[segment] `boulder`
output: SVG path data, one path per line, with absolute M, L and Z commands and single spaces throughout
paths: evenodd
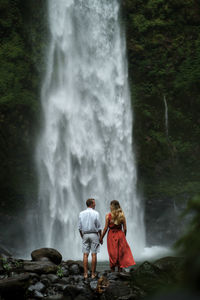
M 69 270 L 71 275 L 79 275 L 81 272 L 79 266 L 80 265 L 73 263 L 75 264 L 70 265 Z
M 16 276 L 7 278 L 0 280 L 0 295 L 4 298 L 5 296 L 5 299 L 13 299 L 9 297 L 11 297 L 14 295 L 15 295 L 15 299 L 23 299 L 26 291 L 30 283 L 30 275 L 26 273 L 22 274 L 20 274 Z
M 125 297 L 129 297 L 132 292 L 132 291 L 129 285 L 123 281 L 124 282 L 118 281 L 110 281 L 108 286 L 105 290 L 104 295 L 104 299 L 108 300 L 113 299 L 117 299 L 121 297 L 124 297 L 124 299 L 126 299 Z
M 53 282 L 54 283 L 55 281 L 56 283 L 59 278 L 57 275 L 53 274 L 48 274 L 46 277 L 51 281 L 49 282 Z
M 81 273 L 83 273 L 84 272 L 83 261 L 79 260 L 76 261 L 72 260 L 66 260 L 68 261 L 63 262 L 63 264 L 68 266 L 69 267 L 73 264 L 77 264 L 79 267 Z M 89 268 L 90 271 L 90 266 L 88 266 Z
M 175 257 L 167 256 L 169 257 L 164 257 L 155 261 L 154 264 L 156 266 L 160 269 L 166 272 L 171 272 L 172 270 L 177 271 L 181 268 L 183 267 L 184 262 L 184 258 L 182 257 Z
M 78 300 L 92 299 L 90 300 L 94 299 L 92 291 L 89 288 L 77 285 L 67 285 L 63 292 L 64 297 L 66 297 L 63 299 L 80 299 Z
M 44 292 L 45 289 L 45 285 L 41 282 L 37 282 L 36 284 L 29 286 L 28 291 L 32 292 L 33 291 Z
M 62 260 L 62 256 L 56 249 L 50 248 L 43 248 L 35 250 L 31 253 L 32 260 L 35 261 L 43 261 L 47 259 L 54 263 L 58 265 L 60 264 Z
M 38 261 L 33 261 L 35 262 L 29 261 L 24 261 L 23 267 L 24 271 L 29 272 L 40 274 L 56 273 L 58 268 L 57 265 L 54 264 L 50 262 Z

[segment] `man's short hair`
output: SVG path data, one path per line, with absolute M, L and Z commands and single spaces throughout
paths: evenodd
M 88 198 L 90 199 L 87 199 L 86 203 L 87 207 L 91 207 L 90 206 L 94 203 L 92 202 L 96 200 L 92 198 Z

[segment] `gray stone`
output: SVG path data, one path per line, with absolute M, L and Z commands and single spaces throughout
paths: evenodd
M 68 277 L 61 277 L 63 278 L 59 278 L 53 282 L 57 283 L 64 284 L 69 284 L 70 282 L 70 278 Z
M 43 294 L 36 290 L 34 292 L 34 297 L 37 299 L 43 299 L 44 298 Z
M 62 256 L 56 249 L 50 248 L 43 248 L 35 250 L 31 253 L 32 260 L 35 261 L 43 261 L 45 257 L 46 258 L 50 260 L 50 261 L 58 265 L 60 264 L 62 260 Z
M 67 284 L 63 284 L 57 283 L 53 285 L 55 286 L 53 287 L 55 287 L 57 291 L 64 291 L 67 286 Z
M 78 282 L 83 281 L 83 276 L 79 275 L 74 275 L 73 278 L 75 282 Z
M 70 274 L 75 275 L 77 275 L 81 273 L 79 268 L 78 264 L 72 264 L 72 266 L 71 264 L 69 268 Z
M 90 283 L 90 287 L 92 290 L 96 290 L 97 286 L 98 280 L 92 280 Z
M 71 299 L 74 299 L 78 294 L 83 293 L 84 293 L 84 288 L 82 287 L 80 287 L 72 285 L 67 285 L 64 291 L 64 295 L 66 296 L 70 296 L 74 298 Z
M 62 294 L 54 294 L 56 295 L 52 295 L 45 297 L 45 300 L 67 300 L 67 298 L 64 298 Z
M 130 294 L 130 295 L 119 297 L 118 300 L 135 300 L 136 298 L 137 297 L 133 294 Z
M 12 290 L 19 289 L 23 288 L 22 289 L 26 287 L 28 283 L 30 278 L 29 274 L 25 273 L 24 274 L 20 274 L 17 276 L 13 277 L 5 278 L 0 281 L 0 292 L 4 290 L 9 290 L 14 289 Z
M 48 274 L 46 277 L 52 282 L 56 282 L 59 278 L 57 275 L 53 274 Z
M 120 272 L 118 276 L 119 279 L 122 280 L 126 280 L 124 281 L 129 280 L 130 280 L 131 274 L 126 272 Z
M 161 273 L 160 267 L 159 269 L 156 265 L 155 265 L 147 261 L 146 261 L 140 265 L 136 270 L 134 273 L 135 276 L 139 276 L 144 275 L 148 276 L 155 277 L 159 276 Z
M 50 280 L 48 278 L 45 278 L 41 279 L 41 282 L 47 287 L 51 286 L 50 285 Z
M 29 273 L 31 279 L 36 278 L 38 281 L 40 278 L 40 276 L 38 274 L 34 273 Z
M 56 273 L 57 271 L 57 266 L 54 264 L 50 262 L 34 261 L 35 262 L 29 261 L 24 261 L 24 265 L 23 267 L 24 271 L 34 273 L 41 274 Z
M 111 282 L 109 280 L 109 286 L 106 288 L 105 293 L 106 299 L 119 299 L 117 298 L 122 297 L 130 295 L 131 293 L 132 292 L 130 287 L 124 282 L 119 281 L 115 281 Z
M 119 273 L 117 272 L 112 272 L 107 274 L 107 279 L 110 280 L 118 280 L 119 278 Z
M 155 261 L 154 264 L 157 267 L 162 270 L 166 272 L 172 272 L 170 271 L 175 270 L 175 272 L 182 267 L 184 262 L 184 258 L 180 257 L 173 257 L 167 256 L 169 257 L 164 257 Z
M 68 260 L 64 262 L 61 263 L 68 266 L 71 266 L 73 264 L 77 264 L 79 267 L 81 273 L 83 273 L 84 272 L 83 261 L 79 260 L 76 261 L 72 260 Z M 90 269 L 90 264 L 89 266 L 89 271 Z
M 35 286 L 35 290 L 40 291 L 38 292 L 43 292 L 44 291 L 46 287 L 45 286 L 42 282 L 38 282 L 33 286 Z

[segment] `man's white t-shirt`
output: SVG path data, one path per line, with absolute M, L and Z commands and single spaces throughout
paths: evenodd
M 78 229 L 84 233 L 92 233 L 97 232 L 97 233 L 101 230 L 101 226 L 99 218 L 99 213 L 92 208 L 87 208 L 87 209 L 81 212 L 80 211 L 79 218 L 79 222 Z

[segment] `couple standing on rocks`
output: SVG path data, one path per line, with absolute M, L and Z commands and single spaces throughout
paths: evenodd
M 105 226 L 102 234 L 101 226 L 99 218 L 99 213 L 95 209 L 96 204 L 95 199 L 91 198 L 86 201 L 87 209 L 80 212 L 79 217 L 79 230 L 82 240 L 83 263 L 84 267 L 84 279 L 88 278 L 88 257 L 91 250 L 92 258 L 92 273 L 91 277 L 95 279 L 96 275 L 97 253 L 99 252 L 100 244 L 103 244 L 103 239 L 108 229 L 109 229 L 107 237 L 107 246 L 109 257 L 111 271 L 115 272 L 115 267 L 119 267 L 118 268 L 119 273 L 124 268 L 135 265 L 135 262 L 129 246 L 126 239 L 126 235 L 127 229 L 125 216 L 122 210 L 118 201 L 114 200 L 110 202 L 110 213 L 107 214 L 105 220 Z

